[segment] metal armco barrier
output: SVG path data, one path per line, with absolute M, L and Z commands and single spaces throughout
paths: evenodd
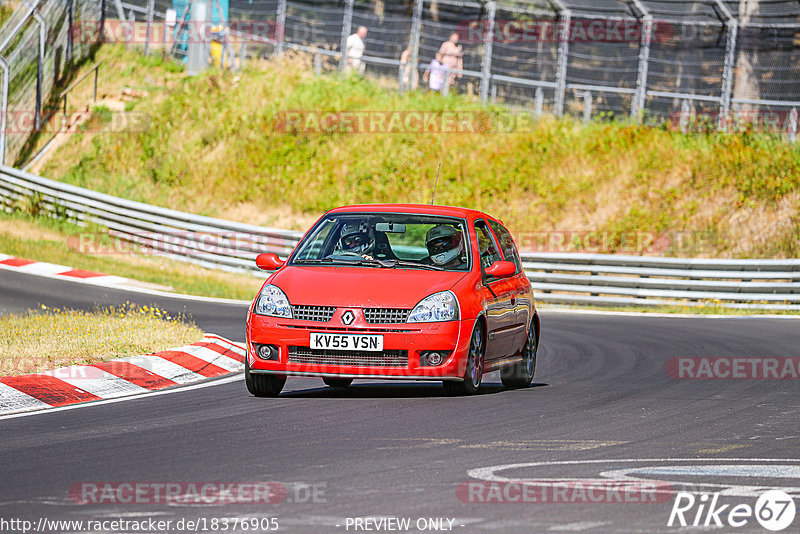
M 537 302 L 609 306 L 657 306 L 671 304 L 694 306 L 712 304 L 726 307 L 775 310 L 800 310 L 800 260 L 729 260 L 626 256 L 595 254 L 523 254 L 523 266 L 535 289 Z M 155 253 L 217 269 L 258 271 L 254 263 L 255 256 L 262 252 L 273 252 L 286 258 L 301 237 L 301 233 L 211 218 L 123 199 L 55 181 L 4 166 L 0 168 L 0 206 L 8 212 L 21 205 L 36 203 L 40 212 L 54 216 L 67 216 L 82 226 L 96 225 L 109 230 L 109 234 L 128 243 L 138 244 Z

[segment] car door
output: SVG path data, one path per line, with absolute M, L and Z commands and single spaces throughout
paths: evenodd
M 488 225 L 485 220 L 476 220 L 474 224 L 479 249 L 477 254 L 481 269 L 484 298 L 483 306 L 485 313 L 487 328 L 487 335 L 486 360 L 490 361 L 510 356 L 514 351 L 514 341 L 516 322 L 514 315 L 515 285 L 510 278 L 496 279 L 486 274 L 485 269 L 495 262 L 502 259 L 498 246 Z
M 516 327 L 514 337 L 512 354 L 523 348 L 527 335 L 527 329 L 534 305 L 533 294 L 530 282 L 524 272 L 519 255 L 510 232 L 498 221 L 489 220 L 489 225 L 492 229 L 499 244 L 504 260 L 514 263 L 516 267 L 516 273 L 508 279 L 514 284 L 514 297 L 512 301 L 514 309 L 514 321 Z

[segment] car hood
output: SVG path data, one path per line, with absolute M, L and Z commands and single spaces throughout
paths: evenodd
M 308 305 L 350 307 L 380 307 L 409 309 L 414 307 L 421 299 L 433 293 L 450 289 L 469 273 L 390 268 L 325 266 L 288 266 L 275 273 L 270 282 L 283 290 L 292 305 Z

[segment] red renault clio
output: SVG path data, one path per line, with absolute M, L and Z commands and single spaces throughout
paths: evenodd
M 247 389 L 255 396 L 278 396 L 288 376 L 317 376 L 333 388 L 347 388 L 355 378 L 372 379 L 440 380 L 451 394 L 472 394 L 478 391 L 484 373 L 500 369 L 503 384 L 509 387 L 528 387 L 534 375 L 540 328 L 531 285 L 524 272 L 513 239 L 501 222 L 479 211 L 453 207 L 390 204 L 339 207 L 323 215 L 306 234 L 285 262 L 272 253 L 260 254 L 255 261 L 259 267 L 272 272 L 248 310 L 245 373 Z

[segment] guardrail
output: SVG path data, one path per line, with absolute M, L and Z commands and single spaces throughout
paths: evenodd
M 535 289 L 538 301 L 552 303 L 615 306 L 705 305 L 709 303 L 725 307 L 776 310 L 800 310 L 800 259 L 776 260 L 732 260 L 648 257 L 593 254 L 530 254 L 522 253 L 523 266 Z M 37 176 L 17 169 L 3 166 L 0 170 L 0 208 L 10 212 L 21 205 L 34 203 L 40 212 L 51 216 L 68 217 L 81 226 L 100 226 L 112 236 L 127 243 L 137 244 L 165 256 L 217 269 L 259 272 L 253 261 L 259 252 L 274 252 L 285 258 L 303 235 L 298 232 L 269 228 L 196 215 L 119 198 Z

